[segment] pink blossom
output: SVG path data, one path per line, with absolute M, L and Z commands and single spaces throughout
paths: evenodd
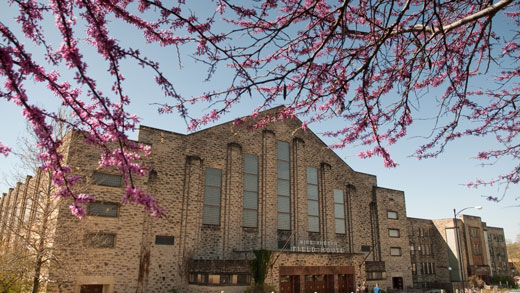
M 4 145 L 0 142 L 0 153 L 5 154 L 3 155 L 7 157 L 9 153 L 10 151 L 11 153 L 11 149 L 8 147 Z

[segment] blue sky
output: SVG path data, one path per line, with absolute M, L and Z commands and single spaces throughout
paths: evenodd
M 520 204 L 520 186 L 511 186 L 505 198 L 500 203 L 488 202 L 483 196 L 494 195 L 503 191 L 503 186 L 489 188 L 469 189 L 465 184 L 478 178 L 490 179 L 509 170 L 520 162 L 504 159 L 494 165 L 482 168 L 479 161 L 471 159 L 478 151 L 493 148 L 495 143 L 494 138 L 467 138 L 454 142 L 437 159 L 419 160 L 409 157 L 419 145 L 426 141 L 418 136 L 427 134 L 431 127 L 431 121 L 421 121 L 409 131 L 410 135 L 390 148 L 393 158 L 400 165 L 396 168 L 386 169 L 381 158 L 360 159 L 356 156 L 362 149 L 357 146 L 349 146 L 336 152 L 356 171 L 377 175 L 379 186 L 405 191 L 408 216 L 420 218 L 445 218 L 452 217 L 454 208 L 458 210 L 470 206 L 483 205 L 483 210 L 468 210 L 467 214 L 479 216 L 490 226 L 504 227 L 507 239 L 514 240 L 520 233 L 520 207 L 509 207 Z M 141 119 L 141 124 L 171 131 L 186 133 L 186 124 L 177 114 L 159 115 L 155 106 L 150 104 L 165 102 L 163 95 L 156 87 L 150 72 L 126 62 L 123 66 L 125 72 L 127 91 L 133 101 L 128 111 L 137 114 Z M 181 94 L 190 96 L 199 94 L 203 89 L 222 88 L 230 82 L 225 69 L 221 70 L 211 82 L 205 82 L 206 67 L 199 63 L 194 63 L 190 55 L 193 51 L 193 46 L 180 47 L 182 67 L 178 64 L 176 51 L 170 48 L 162 48 L 156 45 L 147 45 L 143 51 L 156 57 Z M 25 135 L 25 123 L 22 117 L 20 108 L 1 98 L 0 103 L 0 141 L 16 149 L 17 139 Z M 110 82 L 106 72 L 106 65 L 94 54 L 94 50 L 90 48 L 82 53 L 88 57 L 89 71 L 102 85 L 109 86 Z M 28 84 L 27 88 L 33 103 L 55 110 L 59 104 L 53 96 L 39 85 Z M 254 96 L 251 98 L 247 97 L 239 104 L 234 107 L 232 112 L 222 118 L 219 124 L 250 113 L 262 101 Z M 16 162 L 16 156 L 0 157 L 0 191 L 6 192 L 9 187 L 5 181 Z M 143 39 L 122 24 L 114 23 L 113 27 L 118 34 L 118 38 L 126 44 L 142 45 Z M 7 6 L 5 0 L 0 5 L 0 18 L 6 25 L 14 25 L 13 16 L 16 10 Z M 318 134 L 327 130 L 338 121 L 326 123 L 310 125 L 310 129 Z M 55 48 L 59 47 L 56 32 L 51 30 L 48 35 L 56 42 Z M 196 113 L 208 105 L 197 105 L 191 108 Z M 440 95 L 441 91 L 430 91 L 432 97 Z M 34 58 L 39 58 L 40 51 L 36 50 L 33 54 Z M 325 142 L 332 142 L 328 138 L 323 138 Z M 506 27 L 505 23 L 495 25 Z M 71 74 L 63 72 L 64 77 Z

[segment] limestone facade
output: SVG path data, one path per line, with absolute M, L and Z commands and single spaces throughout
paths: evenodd
M 382 289 L 407 289 L 419 280 L 412 273 L 412 264 L 419 260 L 410 253 L 410 244 L 420 236 L 409 233 L 409 226 L 432 230 L 436 223 L 426 220 L 407 220 L 404 192 L 379 187 L 375 176 L 358 172 L 351 168 L 313 133 L 301 130 L 301 121 L 295 119 L 270 123 L 266 128 L 252 130 L 226 123 L 186 135 L 144 126 L 139 128 L 138 142 L 150 145 L 153 152 L 146 162 L 152 171 L 144 178 L 134 178 L 135 184 L 146 188 L 167 212 L 167 216 L 161 219 L 152 218 L 140 206 L 120 204 L 124 191 L 119 174 L 114 170 L 98 170 L 100 151 L 84 143 L 80 134 L 70 133 L 63 148 L 66 164 L 87 181 L 80 191 L 96 195 L 96 203 L 89 205 L 87 219 L 80 221 L 71 215 L 66 200 L 57 203 L 53 228 L 53 254 L 60 264 L 50 263 L 47 273 L 47 291 L 74 292 L 243 292 L 252 281 L 247 262 L 253 258 L 253 250 L 262 249 L 273 251 L 272 266 L 266 281 L 280 292 L 353 292 L 356 285 L 366 280 L 371 288 L 377 282 Z M 17 210 L 26 205 L 27 183 L 21 183 L 3 195 L 0 204 L 0 238 L 8 243 L 14 238 L 4 227 L 11 226 Z M 434 253 L 418 262 L 435 263 L 435 272 L 441 280 L 447 279 L 446 265 L 448 256 L 436 251 L 436 241 L 442 237 L 439 230 L 429 237 Z M 261 114 L 273 115 L 277 108 Z

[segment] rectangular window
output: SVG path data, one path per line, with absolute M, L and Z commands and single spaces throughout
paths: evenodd
M 387 215 L 388 219 L 398 219 L 398 215 L 397 212 L 393 211 L 387 211 Z
M 391 247 L 390 250 L 390 255 L 393 256 L 401 256 L 401 248 L 399 247 Z
M 308 232 L 320 232 L 319 217 L 319 201 L 318 178 L 318 173 L 316 168 L 307 167 L 307 193 L 308 215 Z
M 412 275 L 417 275 L 417 268 L 416 263 L 412 263 Z
M 88 204 L 87 215 L 91 216 L 110 217 L 118 217 L 119 213 L 119 204 L 115 203 L 97 202 L 92 202 Z
M 410 253 L 412 256 L 415 255 L 415 247 L 413 243 L 410 243 Z
M 371 246 L 364 245 L 362 246 L 361 247 L 361 251 L 364 252 L 370 252 L 371 250 Z
M 155 242 L 156 245 L 174 245 L 174 237 L 172 236 L 162 236 L 156 235 Z
M 336 233 L 340 234 L 344 234 L 346 233 L 345 220 L 345 213 L 344 194 L 343 190 L 335 189 L 334 190 L 334 205 L 335 221 Z
M 122 183 L 122 176 L 120 175 L 107 174 L 107 173 L 94 172 L 93 177 L 93 183 L 99 185 L 115 187 L 121 187 Z
M 425 274 L 424 269 L 424 263 L 420 263 L 420 273 L 421 275 Z
M 88 233 L 85 238 L 87 247 L 94 248 L 114 248 L 115 246 L 115 234 L 109 233 L 104 233 L 100 232 L 102 233 Z
M 277 141 L 277 194 L 278 194 L 277 198 L 278 202 L 277 207 L 277 228 L 280 230 L 291 230 L 291 223 L 290 216 L 291 218 L 290 205 L 290 171 L 289 164 L 290 156 L 289 143 L 280 141 Z
M 386 272 L 374 271 L 376 272 L 366 272 L 367 280 L 382 280 L 386 279 Z
M 470 227 L 470 236 L 475 238 L 479 237 L 480 233 L 480 229 L 476 227 Z
M 473 255 L 477 256 L 481 256 L 482 254 L 481 247 L 480 243 L 473 243 L 472 245 Z
M 398 238 L 400 237 L 400 233 L 399 229 L 388 229 L 388 231 L 389 237 Z
M 222 174 L 221 170 L 217 169 L 210 168 L 206 168 L 205 175 L 205 186 L 203 208 L 203 224 L 212 225 L 220 225 L 220 217 L 221 195 L 221 180 Z
M 242 226 L 255 228 L 257 227 L 258 211 L 258 157 L 254 155 L 244 154 L 244 177 L 243 200 L 243 219 Z
M 208 284 L 213 285 L 218 285 L 220 282 L 220 275 L 216 274 L 209 274 L 208 279 Z

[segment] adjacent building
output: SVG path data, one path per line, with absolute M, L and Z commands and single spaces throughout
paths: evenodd
M 408 218 L 409 228 L 410 250 L 412 264 L 413 286 L 417 288 L 442 288 L 448 290 L 460 288 L 469 286 L 468 281 L 472 278 L 479 278 L 489 283 L 492 276 L 507 276 L 509 271 L 507 260 L 507 252 L 504 240 L 504 232 L 502 228 L 490 227 L 477 216 L 462 215 L 458 218 L 440 219 L 435 220 Z
M 450 291 L 452 282 L 459 282 L 471 275 L 486 276 L 504 270 L 502 245 L 495 236 L 503 235 L 503 229 L 487 227 L 477 217 L 463 216 L 457 222 L 462 246 L 453 246 L 454 220 L 427 220 L 406 217 L 404 192 L 378 186 L 376 176 L 355 171 L 309 130 L 303 131 L 299 119 L 274 122 L 265 127 L 252 130 L 226 123 L 186 135 L 144 126 L 139 128 L 138 142 L 150 145 L 153 153 L 147 160 L 153 170 L 144 178 L 136 178 L 136 184 L 145 187 L 168 212 L 164 219 L 151 218 L 140 206 L 120 205 L 124 190 L 121 177 L 114 169 L 98 170 L 99 150 L 84 143 L 81 133 L 68 133 L 63 149 L 65 163 L 87 180 L 80 191 L 96 195 L 96 202 L 89 205 L 87 219 L 81 222 L 71 215 L 66 199 L 55 203 L 50 233 L 53 257 L 60 262 L 49 262 L 44 271 L 44 284 L 49 291 L 88 293 L 93 292 L 243 292 L 252 282 L 248 261 L 254 258 L 253 250 L 263 249 L 274 251 L 266 283 L 272 284 L 278 292 L 354 292 L 357 284 L 366 280 L 371 287 L 377 282 L 384 289 L 402 290 L 414 287 L 445 288 Z M 2 196 L 0 203 L 0 240 L 15 247 L 14 232 L 18 226 L 31 226 L 36 222 L 24 214 L 37 213 L 39 200 L 43 197 L 40 187 L 46 176 L 40 174 L 21 183 Z M 275 120 L 281 107 L 260 113 Z M 456 265 L 459 255 L 463 255 L 463 270 Z

